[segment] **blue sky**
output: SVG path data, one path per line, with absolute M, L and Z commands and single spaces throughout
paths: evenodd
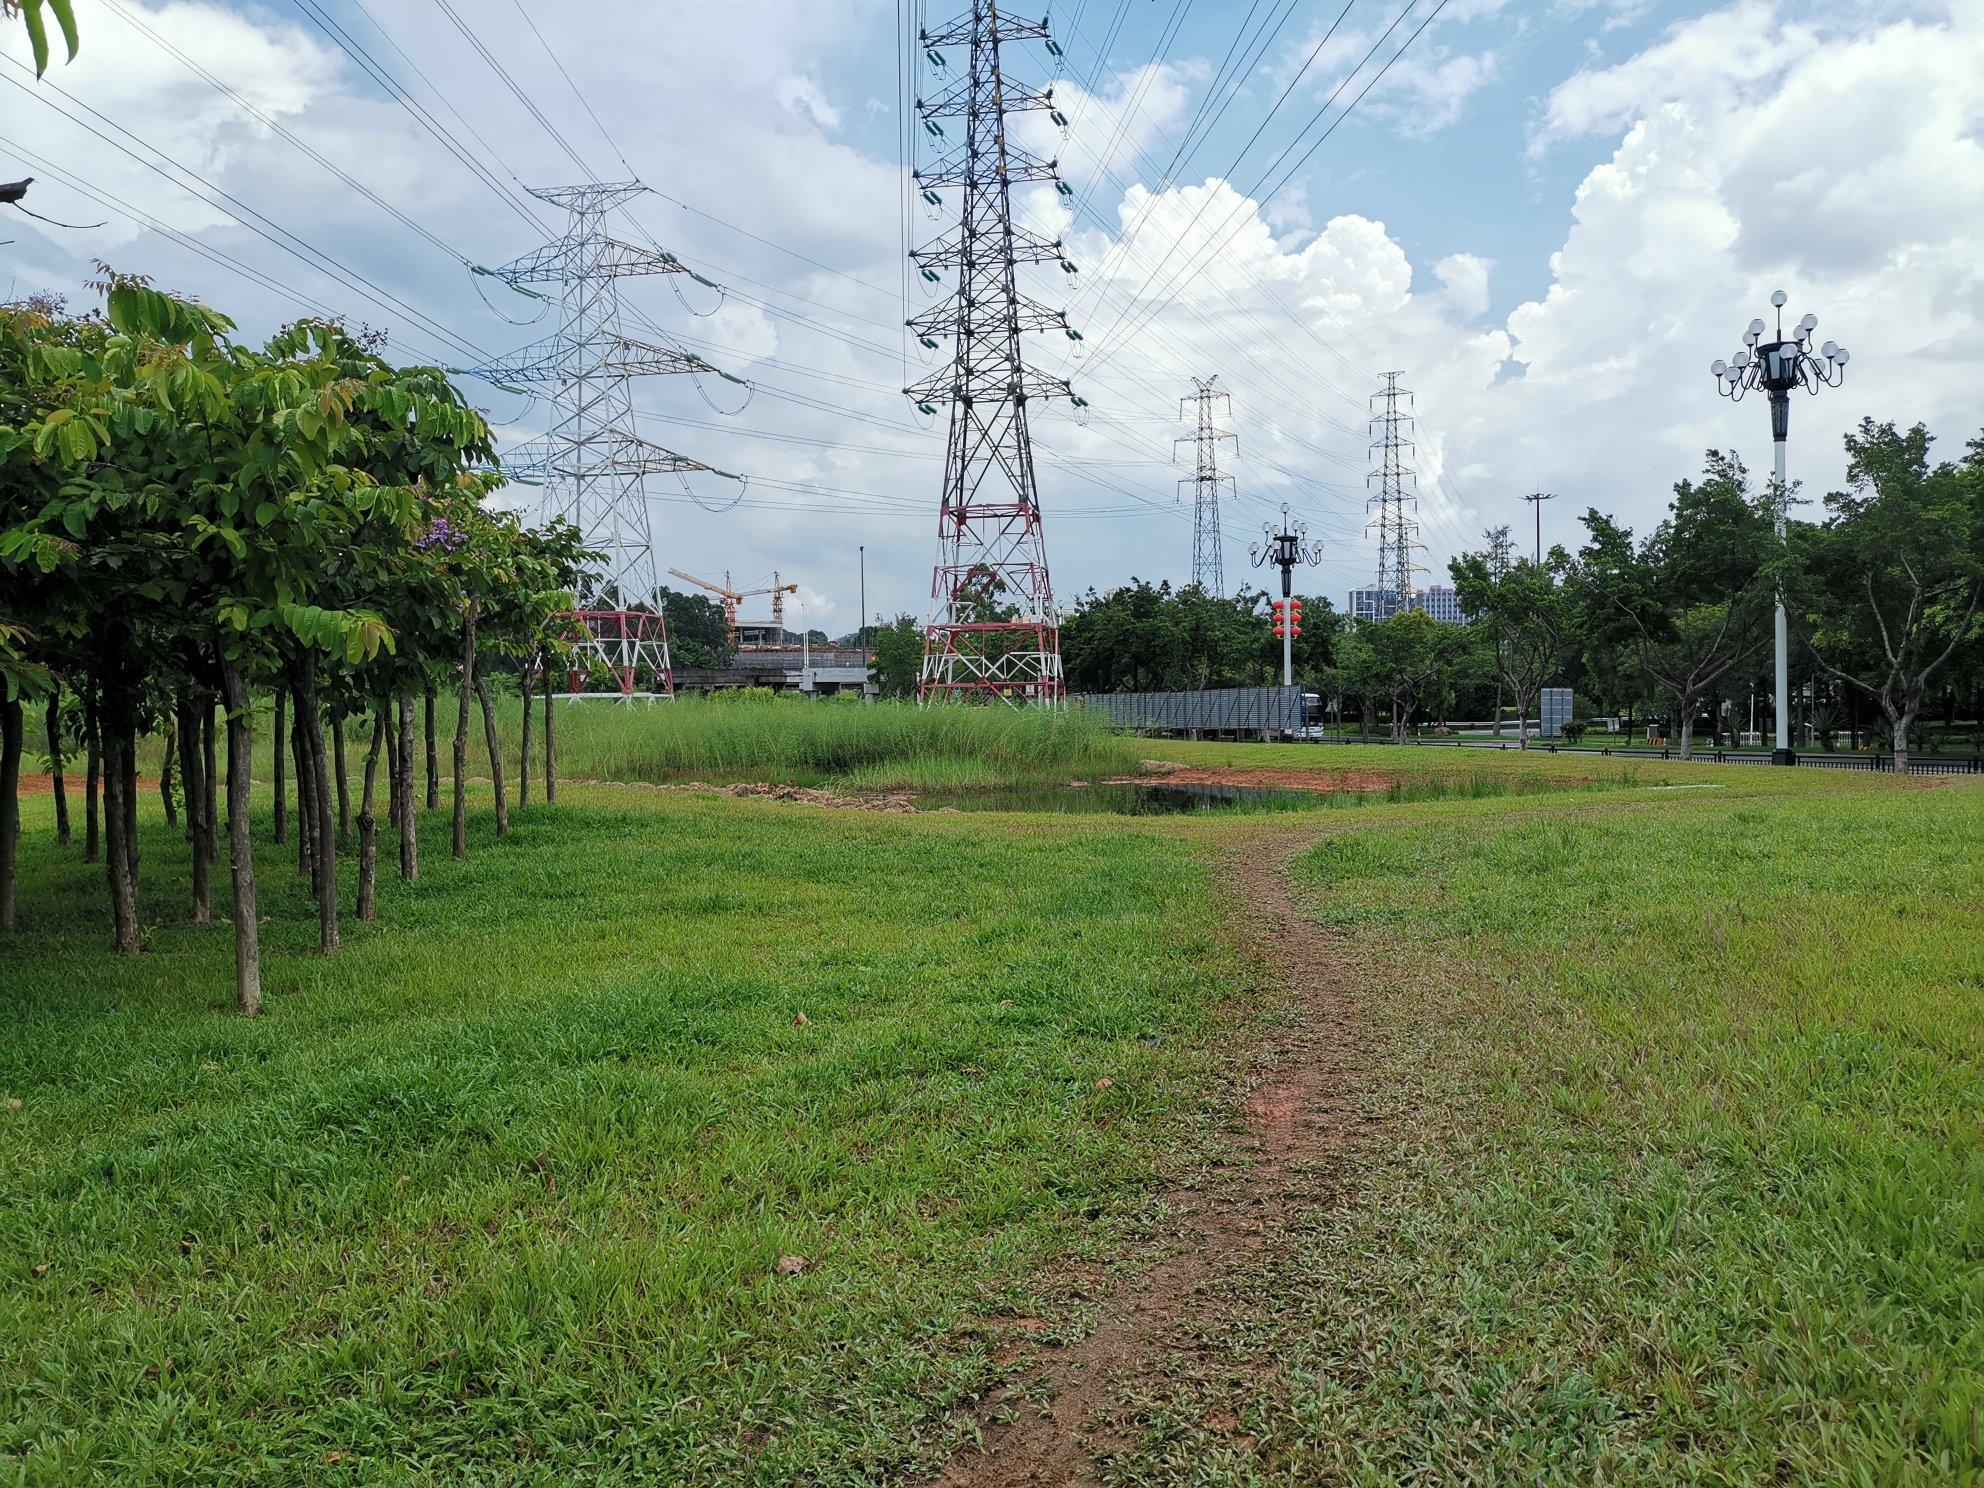
M 1399 368 L 1418 393 L 1421 512 L 1432 578 L 1490 524 L 1526 525 L 1525 490 L 1556 489 L 1550 536 L 1574 542 L 1576 513 L 1597 505 L 1644 527 L 1711 443 L 1769 465 L 1764 410 L 1718 403 L 1707 370 L 1780 284 L 1856 354 L 1847 388 L 1798 406 L 1792 473 L 1820 491 L 1844 478 L 1839 435 L 1863 415 L 1927 421 L 1949 447 L 1974 433 L 1984 390 L 1984 6 L 1945 0 L 1446 0 L 1170 0 L 1056 0 L 1068 138 L 1045 137 L 1094 215 L 1068 220 L 1044 188 L 1020 200 L 1028 218 L 1065 236 L 1083 275 L 1051 286 L 1090 339 L 1042 339 L 1037 360 L 1076 381 L 1092 408 L 1044 410 L 1038 427 L 1050 557 L 1059 594 L 1190 572 L 1190 513 L 1173 499 L 1176 398 L 1200 375 L 1232 387 L 1237 497 L 1226 514 L 1228 581 L 1247 576 L 1245 546 L 1285 499 L 1329 545 L 1316 586 L 1338 597 L 1373 566 L 1364 526 L 1364 405 L 1382 370 Z M 256 333 L 320 305 L 389 330 L 401 355 L 462 366 L 546 334 L 536 307 L 466 272 L 526 252 L 557 225 L 519 186 L 636 174 L 656 190 L 618 228 L 666 244 L 729 290 L 630 284 L 629 309 L 754 384 L 658 382 L 639 395 L 645 436 L 753 479 L 745 494 L 701 480 L 652 490 L 659 565 L 796 579 L 815 624 L 852 626 L 856 548 L 867 546 L 871 611 L 925 608 L 943 437 L 898 391 L 922 367 L 899 327 L 924 287 L 904 288 L 896 70 L 899 6 L 879 0 L 594 0 L 584 7 L 506 0 L 101 0 L 87 7 L 84 54 L 37 87 L 12 65 L 0 66 L 0 176 L 37 175 L 32 205 L 85 230 L 10 221 L 0 288 L 64 290 L 79 304 L 95 258 L 216 302 Z M 1347 76 L 1347 100 L 1429 15 L 1429 25 L 1282 190 L 1262 201 L 1246 192 Z M 1164 171 L 1248 16 L 1287 17 L 1177 172 Z M 510 441 L 537 433 L 544 411 L 487 386 L 476 394 Z M 1013 72 L 1046 83 L 1052 59 L 1017 47 Z M 1241 149 L 1292 77 L 1296 83 L 1250 153 Z M 464 38 L 463 27 L 505 68 L 527 107 Z M 339 26 L 391 82 L 372 76 L 338 41 Z M 1405 20 L 1362 72 L 1363 53 L 1403 9 Z M 160 45 L 162 37 L 228 88 L 231 98 Z

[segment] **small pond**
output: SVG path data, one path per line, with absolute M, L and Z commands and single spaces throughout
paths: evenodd
M 966 811 L 1053 812 L 1142 816 L 1208 813 L 1239 810 L 1266 811 L 1312 810 L 1332 804 L 1328 792 L 1229 785 L 1160 783 L 1104 783 L 1089 785 L 1038 785 L 949 791 L 920 789 L 914 793 L 917 809 L 928 812 L 948 807 Z

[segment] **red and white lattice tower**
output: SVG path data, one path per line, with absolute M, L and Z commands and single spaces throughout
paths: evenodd
M 1025 110 L 1053 111 L 1052 92 L 1008 84 L 1001 74 L 1001 48 L 1018 41 L 1047 41 L 1047 24 L 1005 16 L 991 0 L 974 0 L 968 13 L 919 37 L 942 81 L 937 96 L 916 101 L 929 140 L 951 148 L 915 174 L 917 188 L 935 206 L 950 189 L 962 193 L 958 224 L 911 256 L 929 282 L 956 271 L 952 296 L 908 322 L 929 347 L 948 337 L 954 348 L 951 363 L 906 391 L 926 413 L 949 404 L 949 436 L 920 693 L 922 701 L 992 699 L 1053 704 L 1063 697 L 1058 614 L 1050 581 L 1027 417 L 1032 400 L 1073 394 L 1068 382 L 1029 370 L 1021 353 L 1024 332 L 1069 329 L 1065 312 L 1043 306 L 1019 291 L 1017 266 L 1052 263 L 1073 274 L 1061 245 L 1014 225 L 1010 192 L 1014 183 L 1058 181 L 1056 162 L 1032 154 L 1008 137 L 1007 116 Z M 963 67 L 945 59 L 963 52 Z
M 541 485 L 543 514 L 564 517 L 580 528 L 599 561 L 584 575 L 571 625 L 577 653 L 571 691 L 595 690 L 602 677 L 609 695 L 633 696 L 644 682 L 663 695 L 673 694 L 672 669 L 660 603 L 645 479 L 650 475 L 704 472 L 739 479 L 641 438 L 636 431 L 630 380 L 640 375 L 718 373 L 718 369 L 678 346 L 631 339 L 622 333 L 618 284 L 624 277 L 691 272 L 672 255 L 655 247 L 624 242 L 606 231 L 605 214 L 648 189 L 636 181 L 531 190 L 531 194 L 571 214 L 564 236 L 490 273 L 514 287 L 545 286 L 555 290 L 561 320 L 554 336 L 471 371 L 501 386 L 544 389 L 553 413 L 545 436 L 522 444 L 504 463 L 513 478 Z

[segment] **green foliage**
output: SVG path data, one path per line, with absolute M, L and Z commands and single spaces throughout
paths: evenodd
M 73 61 L 79 49 L 80 38 L 73 10 L 73 0 L 0 0 L 0 15 L 21 14 L 29 40 L 36 76 L 44 75 L 50 60 L 50 41 L 47 30 L 47 17 L 53 16 L 60 31 L 66 48 L 68 60 Z
M 734 649 L 723 605 L 706 595 L 689 593 L 662 586 L 656 592 L 666 624 L 672 662 L 678 667 L 717 668 L 729 665 Z
M 1851 489 L 1826 497 L 1827 522 L 1804 535 L 1797 552 L 1796 591 L 1811 628 L 1810 648 L 1828 672 L 1876 698 L 1883 709 L 1891 738 L 1912 731 L 1930 680 L 1984 632 L 1984 445 L 1974 445 L 1962 461 L 1931 465 L 1929 432 L 1919 424 L 1907 431 L 1868 419 L 1846 441 Z
M 913 615 L 901 614 L 893 621 L 873 627 L 869 636 L 873 666 L 882 696 L 891 700 L 917 697 L 924 649 L 924 632 L 921 623 Z
M 1468 643 L 1466 628 L 1435 620 L 1422 610 L 1406 610 L 1381 621 L 1360 623 L 1350 629 L 1337 644 L 1339 682 L 1346 690 L 1363 694 L 1382 694 L 1390 699 L 1392 737 L 1400 740 L 1416 709 L 1425 703 L 1438 699 L 1451 682 Z
M 1280 680 L 1280 643 L 1272 633 L 1267 594 L 1247 590 L 1231 598 L 1209 594 L 1195 585 L 1174 592 L 1170 585 L 1137 581 L 1104 594 L 1089 591 L 1063 619 L 1061 634 L 1064 672 L 1069 690 L 1079 692 L 1171 690 L 1258 685 Z M 1342 620 L 1326 598 L 1304 596 L 1303 635 L 1294 643 L 1296 680 L 1315 685 L 1326 673 Z

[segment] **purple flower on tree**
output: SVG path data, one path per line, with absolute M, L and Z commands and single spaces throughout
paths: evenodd
M 425 552 L 438 549 L 445 553 L 452 553 L 465 539 L 465 534 L 456 529 L 444 518 L 437 518 L 425 534 L 418 539 L 415 545 L 417 550 Z

